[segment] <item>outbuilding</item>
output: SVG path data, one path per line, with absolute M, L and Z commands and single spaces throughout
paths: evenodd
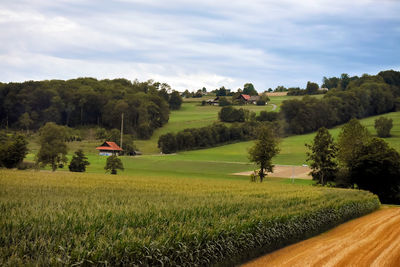
M 105 141 L 101 146 L 95 148 L 99 151 L 99 155 L 105 156 L 118 155 L 124 150 L 121 148 L 114 142 Z

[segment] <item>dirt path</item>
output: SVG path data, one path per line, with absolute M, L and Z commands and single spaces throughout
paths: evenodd
M 242 265 L 247 267 L 254 266 L 380 266 L 400 266 L 400 208 L 394 207 L 384 207 L 378 211 L 360 218 L 351 221 L 341 225 L 328 232 L 315 237 L 266 255 L 244 265 Z
M 275 165 L 273 173 L 267 173 L 267 176 L 272 177 L 278 177 L 293 178 L 308 179 L 312 179 L 312 178 L 309 174 L 311 170 L 308 166 L 295 166 L 279 165 Z M 247 172 L 234 173 L 234 175 L 242 175 L 247 176 L 251 175 L 254 171 L 245 171 Z

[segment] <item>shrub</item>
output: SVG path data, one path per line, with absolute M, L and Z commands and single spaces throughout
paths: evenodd
M 384 138 L 384 137 L 388 137 L 390 136 L 390 132 L 393 126 L 393 120 L 389 118 L 384 117 L 380 117 L 376 119 L 375 120 L 375 128 L 379 137 Z

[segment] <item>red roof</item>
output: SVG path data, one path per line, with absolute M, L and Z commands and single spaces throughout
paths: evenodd
M 99 150 L 103 150 L 118 151 L 122 151 L 123 149 L 118 146 L 115 142 L 109 142 L 107 141 L 105 142 L 100 146 L 95 149 Z
M 245 100 L 249 100 L 250 99 L 250 95 L 245 94 L 241 94 L 241 95 Z

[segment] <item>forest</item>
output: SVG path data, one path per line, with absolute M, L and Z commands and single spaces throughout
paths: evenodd
M 335 77 L 329 78 L 324 77 L 324 86 L 329 89 L 322 99 L 318 99 L 306 96 L 301 100 L 287 100 L 282 103 L 281 110 L 281 114 L 287 125 L 287 132 L 293 134 L 299 134 L 308 133 L 316 130 L 321 127 L 329 128 L 346 122 L 353 118 L 361 118 L 381 114 L 400 109 L 400 72 L 390 70 L 381 72 L 377 75 L 369 75 L 365 74 L 361 77 L 350 77 L 346 74 L 342 74 L 340 78 Z
M 61 80 L 31 81 L 20 83 L 0 83 L 0 128 L 15 128 L 27 130 L 37 130 L 47 122 L 52 122 L 70 127 L 93 125 L 110 129 L 120 127 L 121 116 L 124 112 L 124 132 L 135 135 L 136 137 L 145 139 L 150 137 L 155 129 L 160 127 L 169 121 L 169 109 L 179 109 L 182 101 L 179 93 L 172 90 L 168 84 L 151 81 L 141 82 L 136 80 L 132 82 L 126 79 L 102 80 L 91 78 L 78 78 L 65 81 Z

